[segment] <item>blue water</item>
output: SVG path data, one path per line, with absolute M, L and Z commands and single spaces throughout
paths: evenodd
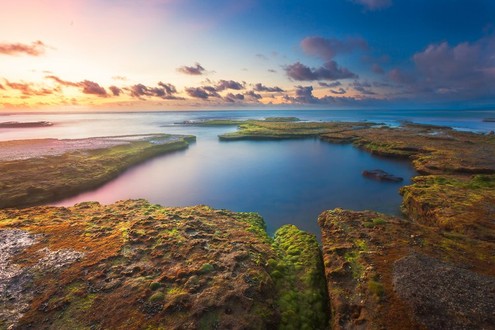
M 238 211 L 258 211 L 265 219 L 270 234 L 283 224 L 291 223 L 318 235 L 317 216 L 324 210 L 338 207 L 356 210 L 370 209 L 392 214 L 400 214 L 401 197 L 398 193 L 399 187 L 410 183 L 410 178 L 416 174 L 409 162 L 374 157 L 349 145 L 335 145 L 314 139 L 279 141 L 248 141 L 220 142 L 216 135 L 237 129 L 233 127 L 190 127 L 174 124 L 182 121 L 215 118 L 243 119 L 276 116 L 295 116 L 305 120 L 371 121 L 397 125 L 404 120 L 416 122 L 451 126 L 457 129 L 485 132 L 495 129 L 495 123 L 484 123 L 481 119 L 495 117 L 495 111 L 450 112 L 406 111 L 207 111 L 203 112 L 64 114 L 13 115 L 0 117 L 0 121 L 27 121 L 46 120 L 54 123 L 53 127 L 0 130 L 0 140 L 35 138 L 70 138 L 163 132 L 168 133 L 197 135 L 197 141 L 186 150 L 156 158 L 130 169 L 114 180 L 97 189 L 57 203 L 59 205 L 71 205 L 78 202 L 92 200 L 108 203 L 127 198 L 142 198 L 166 206 L 180 206 L 202 204 Z M 378 182 L 362 177 L 362 170 L 378 168 L 403 177 L 405 181 L 401 183 Z

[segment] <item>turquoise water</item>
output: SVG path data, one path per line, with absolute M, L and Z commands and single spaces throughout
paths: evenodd
M 270 234 L 283 224 L 291 223 L 318 235 L 319 231 L 316 221 L 318 214 L 325 210 L 338 207 L 356 210 L 370 209 L 392 214 L 400 214 L 401 197 L 398 193 L 399 188 L 410 183 L 410 178 L 416 174 L 409 162 L 374 157 L 349 145 L 335 145 L 314 139 L 279 141 L 248 141 L 220 142 L 216 135 L 237 129 L 233 127 L 187 127 L 175 124 L 182 121 L 215 118 L 263 118 L 271 116 L 296 116 L 304 120 L 317 121 L 321 120 L 358 121 L 365 120 L 396 125 L 405 120 L 422 123 L 453 126 L 457 129 L 485 132 L 494 129 L 495 123 L 484 123 L 481 119 L 495 117 L 494 112 L 445 112 L 335 111 L 207 111 L 201 112 L 69 114 L 12 115 L 0 117 L 0 121 L 26 121 L 47 120 L 54 123 L 54 127 L 0 130 L 0 140 L 35 138 L 70 138 L 163 132 L 177 134 L 194 134 L 198 141 L 185 150 L 153 159 L 130 169 L 114 180 L 95 190 L 61 201 L 57 205 L 71 205 L 80 201 L 94 200 L 104 203 L 111 203 L 117 200 L 131 198 L 142 198 L 166 206 L 181 206 L 201 204 L 238 211 L 258 211 L 265 219 Z M 378 168 L 405 178 L 403 183 L 378 182 L 362 177 L 361 171 Z

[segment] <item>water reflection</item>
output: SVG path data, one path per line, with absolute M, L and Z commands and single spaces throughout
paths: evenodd
M 113 181 L 96 190 L 63 201 L 57 204 L 67 206 L 81 201 L 96 200 L 102 203 L 111 203 L 117 200 L 131 198 L 142 198 L 166 206 L 181 206 L 201 204 L 238 211 L 258 211 L 265 219 L 270 233 L 285 223 L 291 223 L 316 234 L 320 233 L 315 219 L 324 210 L 339 207 L 357 210 L 370 209 L 398 215 L 401 198 L 398 193 L 399 186 L 410 183 L 409 179 L 415 172 L 407 162 L 376 158 L 349 145 L 334 145 L 314 139 L 282 141 L 253 141 L 219 142 L 216 137 L 220 130 L 213 128 L 176 128 L 173 133 L 179 133 L 185 130 L 198 136 L 198 141 L 186 150 L 156 158 L 129 170 Z M 401 183 L 384 183 L 362 178 L 362 170 L 380 168 L 406 179 Z

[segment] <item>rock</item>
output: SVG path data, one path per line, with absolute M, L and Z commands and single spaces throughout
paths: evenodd
M 384 171 L 379 169 L 374 169 L 376 170 L 366 170 L 362 172 L 362 175 L 366 177 L 382 181 L 398 182 L 402 182 L 403 178 L 388 173 Z
M 495 325 L 495 278 L 486 276 L 469 271 L 421 254 L 412 254 L 395 262 L 393 283 L 395 291 L 410 307 L 415 319 L 430 329 L 489 329 Z

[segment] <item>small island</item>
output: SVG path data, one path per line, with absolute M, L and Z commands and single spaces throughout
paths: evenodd
M 8 122 L 0 122 L 0 128 L 29 128 L 44 127 L 48 127 L 53 126 L 53 123 L 46 121 L 26 122 L 22 122 L 10 121 Z

